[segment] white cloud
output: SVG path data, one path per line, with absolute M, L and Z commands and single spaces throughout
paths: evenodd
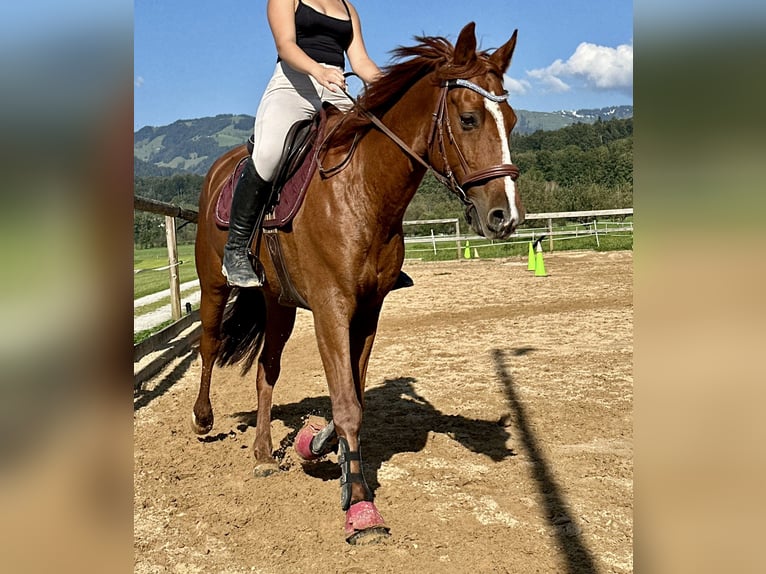
M 540 82 L 550 90 L 560 92 L 569 90 L 570 86 L 562 77 L 573 83 L 578 82 L 582 83 L 585 87 L 597 90 L 613 90 L 629 92 L 633 86 L 633 44 L 624 44 L 614 48 L 583 42 L 577 48 L 574 53 L 567 61 L 557 60 L 547 67 L 533 70 L 526 72 L 530 77 Z
M 547 68 L 543 69 L 538 69 L 526 72 L 529 76 L 539 81 L 547 89 L 554 92 L 564 92 L 570 90 L 570 86 L 559 78 L 551 73 Z
M 531 90 L 531 84 L 526 80 L 519 80 L 512 78 L 508 75 L 504 75 L 504 89 L 508 92 L 510 96 L 514 96 L 523 95 L 527 93 L 530 88 Z
M 141 76 L 136 76 L 134 80 L 134 86 L 137 88 L 141 88 L 144 84 L 145 79 Z

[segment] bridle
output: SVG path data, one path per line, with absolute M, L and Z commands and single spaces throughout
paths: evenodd
M 438 148 L 443 164 L 446 168 L 446 174 L 439 174 L 435 169 L 431 168 L 435 176 L 458 196 L 464 204 L 469 205 L 470 201 L 465 194 L 470 187 L 498 178 L 509 177 L 515 182 L 519 175 L 518 167 L 513 164 L 500 164 L 476 171 L 470 172 L 467 162 L 454 137 L 447 109 L 447 96 L 450 90 L 457 88 L 467 88 L 496 103 L 505 101 L 508 95 L 507 91 L 497 96 L 474 83 L 463 79 L 446 80 L 442 85 L 439 99 L 433 117 L 428 143 L 429 158 L 434 141 L 438 144 Z M 447 158 L 447 152 L 445 138 L 446 131 L 446 140 L 454 148 L 459 159 L 464 175 L 461 180 L 457 179 Z
M 446 173 L 440 173 L 429 163 L 424 160 L 373 114 L 361 106 L 344 88 L 343 92 L 366 117 L 395 143 L 409 156 L 432 173 L 437 180 L 449 189 L 467 206 L 473 205 L 467 196 L 467 190 L 476 185 L 498 178 L 509 177 L 515 182 L 519 175 L 519 168 L 513 164 L 500 164 L 476 171 L 470 172 L 467 162 L 454 137 L 447 109 L 447 97 L 450 90 L 458 88 L 469 89 L 494 102 L 498 103 L 506 100 L 508 93 L 494 94 L 474 83 L 464 79 L 453 79 L 442 82 L 435 110 L 432 115 L 432 123 L 427 144 L 428 156 L 432 158 L 432 148 L 436 145 Z M 461 164 L 464 176 L 459 180 L 451 167 L 447 155 L 447 143 L 455 150 Z M 339 165 L 326 169 L 319 165 L 320 173 L 327 175 L 338 171 L 346 165 L 358 141 L 356 136 L 348 155 Z M 322 143 L 322 148 L 331 137 L 332 131 Z M 346 72 L 345 76 L 356 75 L 352 72 Z

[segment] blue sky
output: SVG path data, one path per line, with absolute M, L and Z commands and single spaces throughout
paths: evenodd
M 453 41 L 467 22 L 475 21 L 480 48 L 496 48 L 508 40 L 515 28 L 519 28 L 519 39 L 506 83 L 513 107 L 537 111 L 586 108 L 633 103 L 633 3 L 625 0 L 542 0 L 536 3 L 511 0 L 355 0 L 369 54 L 381 67 L 389 61 L 391 50 L 399 45 L 412 45 L 414 35 L 442 35 Z M 134 0 L 134 127 L 167 125 L 175 121 L 225 113 L 254 115 L 261 93 L 274 69 L 276 54 L 266 18 L 266 0 Z

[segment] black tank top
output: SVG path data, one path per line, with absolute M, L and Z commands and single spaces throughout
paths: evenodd
M 299 0 L 299 4 L 295 14 L 296 40 L 298 46 L 309 56 L 317 62 L 332 65 L 345 69 L 345 52 L 352 40 L 353 32 L 350 13 L 346 1 L 342 0 L 349 18 L 347 21 L 329 16 L 317 11 Z

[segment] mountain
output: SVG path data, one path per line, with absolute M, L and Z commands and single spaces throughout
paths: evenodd
M 214 117 L 177 121 L 167 126 L 157 127 L 146 126 L 134 133 L 134 171 L 138 176 L 138 170 L 148 171 L 147 163 L 158 168 L 170 169 L 173 173 L 184 172 L 205 174 L 216 158 L 229 149 L 246 141 L 253 129 L 254 121 L 253 116 L 222 114 Z
M 247 115 L 221 114 L 213 117 L 177 121 L 167 126 L 156 127 L 146 126 L 134 133 L 134 173 L 136 177 L 153 176 L 167 176 L 177 173 L 191 173 L 204 175 L 215 160 L 230 148 L 244 143 L 252 132 L 255 117 Z M 555 130 L 577 123 L 588 123 L 615 118 L 633 117 L 633 106 L 615 106 L 607 108 L 549 112 L 540 112 L 517 110 L 518 122 L 514 130 L 514 134 L 528 134 L 540 130 Z
M 528 134 L 540 130 L 556 130 L 577 123 L 594 123 L 599 120 L 604 121 L 612 119 L 624 119 L 633 117 L 633 106 L 627 106 L 623 105 L 596 109 L 582 109 L 567 111 L 563 110 L 552 112 L 539 112 L 523 110 L 517 110 L 518 121 L 513 134 Z

